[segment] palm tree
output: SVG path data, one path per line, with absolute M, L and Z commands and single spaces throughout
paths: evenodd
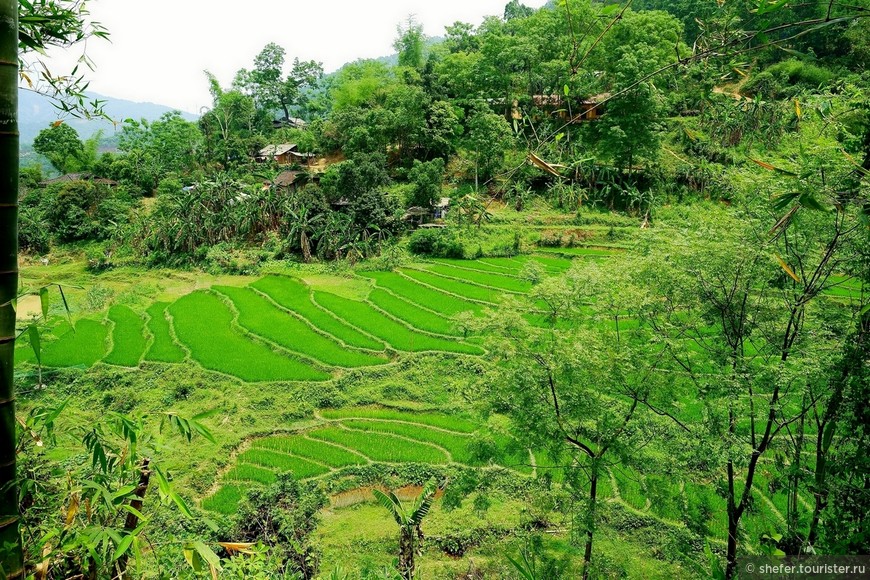
M 434 480 L 430 480 L 408 510 L 401 502 L 393 492 L 385 493 L 377 489 L 373 490 L 373 494 L 380 504 L 386 508 L 394 518 L 400 528 L 399 549 L 399 572 L 404 580 L 410 580 L 414 577 L 415 569 L 415 556 L 423 539 L 421 528 L 422 521 L 429 512 L 433 502 L 438 488 Z

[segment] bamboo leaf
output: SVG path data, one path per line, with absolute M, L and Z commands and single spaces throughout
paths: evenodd
M 193 519 L 193 515 L 186 503 L 174 490 L 170 490 L 169 497 L 176 505 L 183 514 L 189 519 Z
M 41 343 L 39 331 L 36 325 L 30 325 L 28 329 L 28 336 L 30 344 L 36 357 L 38 363 L 42 365 L 41 354 Z
M 245 554 L 252 555 L 256 553 L 252 548 L 255 546 L 255 543 L 227 542 L 219 542 L 218 544 L 229 552 L 234 554 L 235 552 Z
M 128 534 L 130 535 L 125 536 L 117 546 L 112 558 L 112 562 L 118 560 L 130 547 L 134 538 L 137 537 L 133 534 Z
M 41 304 L 41 309 L 43 318 L 47 318 L 49 310 L 49 299 L 48 288 L 43 287 L 39 289 L 40 302 Z
M 784 260 L 777 254 L 776 258 L 783 270 L 794 280 L 800 284 L 800 280 L 798 277 Z
M 220 559 L 206 544 L 198 540 L 193 542 L 193 547 L 196 551 L 209 566 L 213 577 L 216 578 L 216 572 L 221 570 Z
M 796 173 L 780 168 L 768 163 L 750 157 L 749 159 L 753 162 L 762 167 L 768 170 L 787 175 L 793 176 L 797 177 Z

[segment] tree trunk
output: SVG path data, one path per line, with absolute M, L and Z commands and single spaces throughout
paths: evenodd
M 413 580 L 415 569 L 415 549 L 413 537 L 413 530 L 403 527 L 400 532 L 399 561 L 399 571 L 403 580 Z
M 597 503 L 597 492 L 598 470 L 597 466 L 593 465 L 590 483 L 589 500 L 587 508 L 585 527 L 586 539 L 584 554 L 583 572 L 582 579 L 588 580 L 590 572 L 593 544 Z
M 726 578 L 730 580 L 736 576 L 737 572 L 737 561 L 736 556 L 738 539 L 737 538 L 738 534 L 739 518 L 736 514 L 731 504 L 728 511 L 728 534 L 726 554 Z
M 19 141 L 17 115 L 18 51 L 18 2 L 11 0 L 0 0 L 0 567 L 9 578 L 24 578 L 23 555 L 19 531 L 18 496 L 16 481 L 16 427 L 14 403 L 13 373 L 15 336 L 15 311 L 13 304 L 17 294 L 18 276 L 17 245 L 18 193 L 18 147 Z
M 307 263 L 311 262 L 312 257 L 309 239 L 305 231 L 302 231 L 300 235 L 300 244 L 304 262 Z
M 822 513 L 828 502 L 827 463 L 828 455 L 836 430 L 846 388 L 850 378 L 861 373 L 864 361 L 870 354 L 870 342 L 866 339 L 870 331 L 870 314 L 864 314 L 858 322 L 858 329 L 854 338 L 847 347 L 842 363 L 841 373 L 834 385 L 834 390 L 829 400 L 822 419 L 817 426 L 816 457 L 813 492 L 814 496 L 814 508 L 807 538 L 807 546 L 814 547 L 818 538 L 818 529 Z M 870 152 L 866 158 L 870 161 Z

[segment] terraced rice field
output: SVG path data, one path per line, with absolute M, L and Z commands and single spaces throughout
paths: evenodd
M 309 357 L 324 364 L 345 367 L 356 367 L 376 365 L 386 363 L 387 359 L 344 347 L 336 341 L 317 332 L 310 326 L 298 318 L 281 309 L 266 297 L 249 288 L 226 287 L 222 286 L 213 288 L 229 299 L 239 313 L 239 324 L 248 331 L 265 338 L 289 350 Z
M 291 357 L 285 352 L 277 352 L 263 343 L 253 341 L 233 326 L 233 314 L 230 309 L 216 294 L 199 291 L 180 298 L 168 309 L 172 316 L 177 337 L 191 350 L 191 356 L 205 368 L 235 376 L 249 382 L 272 381 L 314 381 L 327 380 L 330 375 L 307 363 Z
M 413 352 L 438 351 L 469 354 L 484 354 L 481 348 L 455 340 L 442 338 L 417 331 L 388 316 L 366 303 L 354 301 L 324 292 L 314 292 L 315 302 L 340 318 L 376 337 L 383 340 L 398 350 Z
M 43 365 L 51 367 L 90 366 L 98 362 L 135 368 L 143 361 L 169 363 L 195 362 L 205 368 L 252 382 L 283 381 L 325 381 L 346 369 L 385 365 L 404 352 L 440 352 L 467 355 L 484 355 L 480 346 L 464 341 L 452 317 L 465 311 L 480 316 L 486 308 L 496 307 L 505 296 L 522 296 L 532 285 L 520 276 L 527 263 L 535 262 L 551 275 L 568 269 L 571 260 L 553 257 L 528 256 L 474 260 L 436 260 L 391 272 L 363 272 L 352 278 L 313 275 L 303 280 L 270 274 L 246 287 L 220 286 L 194 292 L 171 302 L 154 302 L 143 313 L 124 305 L 111 305 L 103 320 L 81 319 L 72 327 L 64 321 L 43 340 Z M 18 348 L 15 354 L 19 362 L 34 362 L 35 357 L 28 348 Z
M 120 366 L 133 367 L 137 366 L 145 353 L 147 344 L 144 332 L 145 322 L 143 318 L 127 306 L 116 305 L 111 307 L 108 313 L 108 319 L 114 323 L 112 334 L 112 350 L 104 360 L 106 363 Z
M 167 318 L 167 309 L 171 303 L 161 302 L 155 302 L 146 311 L 148 316 L 147 329 L 152 337 L 152 341 L 144 358 L 149 361 L 173 363 L 179 363 L 186 359 L 186 353 L 177 343 L 173 337 L 170 322 Z
M 489 461 L 473 457 L 473 433 L 481 427 L 466 419 L 438 413 L 422 413 L 376 408 L 347 408 L 325 411 L 322 415 L 323 425 L 297 434 L 277 434 L 258 439 L 236 456 L 235 462 L 222 477 L 217 491 L 203 500 L 202 504 L 205 509 L 223 513 L 234 513 L 243 488 L 254 483 L 270 483 L 281 473 L 289 472 L 299 479 L 315 478 L 343 468 L 375 462 L 394 463 L 420 463 L 443 465 L 451 462 L 467 465 L 486 465 Z M 491 460 L 510 467 L 510 461 Z M 509 442 L 503 441 L 500 446 L 505 449 Z M 520 470 L 529 475 L 531 470 Z

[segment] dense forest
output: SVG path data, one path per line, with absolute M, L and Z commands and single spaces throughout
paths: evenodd
M 330 74 L 270 41 L 228 87 L 206 70 L 212 105 L 194 122 L 173 111 L 154 121 L 123 119 L 114 135 L 82 138 L 61 120 L 41 130 L 32 145 L 46 163 L 22 166 L 17 194 L 21 273 L 15 349 L 18 476 L 12 484 L 24 551 L 0 559 L 34 578 L 738 578 L 745 557 L 870 554 L 870 433 L 870 19 L 868 2 L 558 0 L 536 10 L 512 0 L 501 14 L 476 23 L 455 22 L 434 40 L 412 16 L 396 27 L 395 58 L 352 62 Z M 38 9 L 21 0 L 22 23 L 39 27 Z

